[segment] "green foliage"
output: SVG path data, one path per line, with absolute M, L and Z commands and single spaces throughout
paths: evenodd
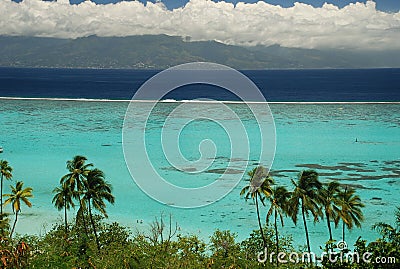
M 400 258 L 400 207 L 398 207 L 395 213 L 396 217 L 396 222 L 394 227 L 388 224 L 380 222 L 373 225 L 372 229 L 377 230 L 381 234 L 381 238 L 367 244 L 366 240 L 358 239 L 355 246 L 357 252 L 364 253 L 368 252 L 372 254 L 371 255 L 370 260 L 376 262 L 372 263 L 361 262 L 360 268 L 399 268 Z M 381 262 L 384 258 L 386 260 L 386 264 L 378 263 L 376 259 L 379 259 Z M 389 261 L 389 259 L 395 259 L 396 264 L 392 262 L 394 261 Z
M 28 244 L 24 240 L 20 240 L 15 243 L 10 238 L 4 237 L 0 235 L 0 268 L 27 268 L 29 263 L 28 261 L 29 257 L 30 249 Z
M 70 224 L 68 236 L 65 235 L 64 224 L 60 223 L 56 225 L 42 237 L 34 236 L 26 236 L 14 239 L 14 244 L 4 237 L 0 241 L 0 252 L 6 259 L 8 268 L 184 268 L 193 269 L 197 268 L 308 268 L 308 264 L 281 264 L 277 267 L 274 262 L 258 263 L 257 258 L 258 253 L 263 250 L 263 241 L 259 230 L 253 231 L 248 238 L 239 243 L 236 239 L 236 234 L 229 231 L 216 230 L 207 244 L 195 235 L 175 234 L 177 226 L 172 225 L 172 218 L 165 222 L 162 218 L 155 220 L 148 231 L 132 235 L 128 229 L 117 223 L 106 223 L 101 216 L 95 214 L 94 219 L 98 232 L 101 249 L 98 253 L 93 233 L 89 229 L 89 237 L 86 236 L 82 222 Z M 370 261 L 378 257 L 393 257 L 400 262 L 400 254 L 398 241 L 399 233 L 397 224 L 394 228 L 395 232 L 390 238 L 383 233 L 381 238 L 368 244 L 365 240 L 358 239 L 353 250 L 359 253 L 371 252 Z M 323 268 L 353 269 L 398 268 L 396 264 L 380 264 L 366 263 L 361 260 L 359 264 L 345 261 L 332 263 L 327 260 L 323 260 Z M 279 251 L 287 253 L 294 251 L 298 253 L 303 251 L 294 248 L 292 237 L 279 235 Z M 264 231 L 267 242 L 268 254 L 275 250 L 275 229 L 269 226 L 264 226 Z M 25 247 L 24 255 L 17 255 L 18 251 L 22 251 L 21 246 Z M 339 250 L 335 249 L 338 253 L 338 258 L 340 254 Z M 156 230 L 151 227 L 157 228 L 164 227 Z M 18 261 L 18 266 L 14 265 Z
M 90 36 L 73 39 L 65 39 L 44 37 L 8 36 L 2 35 L 0 39 L 0 55 L 7 55 L 0 58 L 0 66 L 15 67 L 89 68 L 162 69 L 184 63 L 200 61 L 205 62 L 213 62 L 226 65 L 236 69 L 249 70 L 271 68 L 354 68 L 399 67 L 400 63 L 399 57 L 393 57 L 391 52 L 332 50 L 289 48 L 277 45 L 267 46 L 240 46 L 228 45 L 215 41 L 198 41 L 192 40 L 188 42 L 179 36 L 153 35 L 143 35 L 120 37 L 106 37 Z
M 259 230 L 254 230 L 247 239 L 244 240 L 240 243 L 242 252 L 244 251 L 247 262 L 246 264 L 251 268 L 263 267 L 264 265 L 258 262 L 258 255 L 261 251 L 265 251 L 263 245 L 263 241 Z M 265 233 L 267 244 L 266 248 L 268 253 L 276 252 L 275 232 L 274 228 L 269 226 L 265 226 L 263 230 Z M 287 236 L 279 235 L 279 251 L 282 252 L 289 253 L 293 251 L 299 251 L 294 248 L 293 244 L 293 240 L 291 236 Z M 269 259 L 268 259 L 265 265 L 270 268 L 274 266 L 276 261 L 274 258 L 272 264 Z
M 235 241 L 236 234 L 232 233 L 229 231 L 224 231 L 216 230 L 210 238 L 210 249 L 212 253 L 211 260 L 212 268 L 234 268 L 239 266 L 237 265 L 243 264 L 244 257 L 242 257 L 240 249 L 240 244 Z
M 324 268 L 353 269 L 366 269 L 391 268 L 395 269 L 399 268 L 400 256 L 400 208 L 397 208 L 396 215 L 396 225 L 394 227 L 389 224 L 380 222 L 373 225 L 372 229 L 376 230 L 382 235 L 377 240 L 369 243 L 359 237 L 354 246 L 355 247 L 353 251 L 347 250 L 342 251 L 341 253 L 345 258 L 341 261 L 335 263 L 331 263 L 326 260 L 323 262 Z M 346 259 L 346 254 L 358 253 L 360 259 L 356 262 L 350 260 L 352 259 Z M 363 255 L 366 255 L 364 260 Z
M 207 261 L 206 250 L 206 244 L 196 236 L 192 235 L 186 236 L 178 235 L 178 239 L 175 246 L 178 254 L 178 258 L 184 269 L 185 268 L 195 268 L 199 266 L 205 265 Z
M 0 215 L 0 236 L 7 236 L 10 226 L 9 221 L 10 221 L 8 217 L 7 218 L 7 214 L 4 213 Z
M 6 214 L 0 216 L 0 268 L 122 268 L 216 268 L 311 268 L 313 264 L 291 263 L 282 264 L 276 260 L 277 255 L 268 256 L 264 263 L 259 263 L 258 258 L 260 253 L 282 252 L 286 254 L 294 252 L 300 254 L 306 249 L 296 250 L 293 246 L 292 237 L 283 235 L 278 232 L 278 222 L 283 226 L 283 215 L 289 215 L 295 222 L 300 212 L 306 225 L 305 215 L 312 215 L 315 221 L 325 214 L 329 230 L 331 221 L 337 224 L 341 221 L 348 228 L 361 225 L 363 218 L 361 209 L 364 205 L 354 189 L 344 190 L 335 182 L 322 186 L 315 171 L 309 170 L 301 172 L 297 182 L 293 181 L 295 189 L 291 193 L 281 186 L 274 185 L 274 181 L 265 173 L 265 169 L 259 167 L 249 173 L 249 184 L 240 193 L 255 201 L 259 228 L 251 233 L 248 238 L 239 243 L 236 239 L 237 235 L 229 230 L 216 230 L 206 242 L 194 235 L 182 235 L 177 223 L 173 223 L 172 216 L 166 219 L 163 214 L 152 222 L 147 232 L 137 232 L 134 236 L 129 229 L 115 222 L 111 223 L 105 222 L 107 215 L 105 201 L 113 204 L 112 186 L 105 181 L 104 173 L 88 164 L 84 156 L 76 156 L 67 163 L 68 174 L 61 179 L 60 187 L 55 189 L 53 203 L 58 210 L 64 210 L 64 224 L 58 223 L 44 236 L 24 236 L 11 239 L 22 203 L 32 206 L 27 198 L 32 197 L 32 188 L 23 188 L 23 183 L 19 181 L 7 198 L 5 204 L 11 204 L 15 214 L 13 226 L 10 233 L 10 224 Z M 353 269 L 398 268 L 397 263 L 380 264 L 372 262 L 381 257 L 400 262 L 400 207 L 396 213 L 396 224 L 377 223 L 372 227 L 382 235 L 378 240 L 368 243 L 359 237 L 353 250 L 361 255 L 368 252 L 370 263 L 360 260 L 358 264 L 340 258 L 352 251 L 336 249 L 333 238 L 326 243 L 326 251 L 336 251 L 332 258 L 338 258 L 333 264 L 326 258 L 315 266 L 324 268 Z M 74 199 L 80 205 L 75 222 L 67 223 L 67 210 L 74 206 Z M 266 226 L 262 226 L 260 215 L 265 216 Z M 267 209 L 258 207 L 258 200 L 262 206 L 268 205 Z M 267 225 L 273 219 L 273 225 Z M 255 178 L 267 180 L 256 181 Z
M 95 216 L 94 220 L 97 226 L 100 229 L 99 238 L 101 246 L 101 251 L 97 253 L 97 247 L 93 236 L 87 237 L 80 222 L 70 225 L 68 236 L 65 235 L 64 225 L 60 224 L 55 225 L 44 237 L 34 237 L 24 238 L 31 247 L 30 268 L 93 268 L 93 266 L 100 268 L 125 268 L 118 265 L 113 267 L 109 264 L 111 260 L 113 264 L 124 259 L 124 250 L 128 245 L 129 239 L 129 231 L 115 222 L 110 224 L 102 222 L 100 216 Z
M 66 238 L 64 224 L 56 224 L 48 233 L 41 237 L 35 236 L 26 236 L 18 238 L 18 242 L 26 242 L 31 254 L 25 257 L 25 262 L 29 264 L 29 268 L 166 268 L 261 268 L 265 266 L 257 262 L 257 253 L 262 250 L 263 242 L 259 231 L 254 231 L 249 238 L 241 242 L 236 242 L 236 234 L 226 231 L 216 230 L 210 239 L 208 244 L 195 235 L 174 235 L 175 228 L 167 222 L 164 231 L 159 230 L 156 236 L 150 228 L 147 233 L 139 233 L 132 235 L 128 229 L 117 223 L 105 223 L 100 216 L 94 216 L 95 223 L 99 230 L 100 252 L 97 251 L 97 247 L 92 232 L 87 238 L 80 222 L 69 225 L 69 232 Z M 281 236 L 280 239 L 282 251 L 293 250 L 291 238 Z M 270 246 L 274 248 L 274 229 L 265 226 L 266 235 Z M 160 232 L 165 233 L 161 241 Z M 159 239 L 154 241 L 155 236 Z M 157 221 L 161 223 L 161 219 Z

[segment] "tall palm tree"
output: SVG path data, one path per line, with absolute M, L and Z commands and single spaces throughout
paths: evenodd
M 77 197 L 76 191 L 72 190 L 71 187 L 66 183 L 68 182 L 64 182 L 61 186 L 54 189 L 53 192 L 55 195 L 52 200 L 52 202 L 56 208 L 60 211 L 64 209 L 65 231 L 66 235 L 68 232 L 68 227 L 67 210 L 70 210 L 71 207 L 75 208 L 75 205 L 72 199 Z
M 67 165 L 66 167 L 69 173 L 63 176 L 60 181 L 60 184 L 67 184 L 74 193 L 78 195 L 77 199 L 79 200 L 79 195 L 83 189 L 83 183 L 93 164 L 86 164 L 87 158 L 81 155 L 77 155 L 71 160 L 67 161 Z M 84 226 L 86 235 L 88 235 L 84 209 L 85 208 L 81 206 L 77 214 L 79 216 L 80 214 Z M 78 216 L 76 220 L 78 221 Z
M 106 205 L 105 200 L 112 204 L 114 203 L 115 199 L 111 192 L 112 192 L 112 188 L 110 184 L 106 182 L 104 174 L 100 169 L 94 169 L 88 172 L 85 182 L 84 180 L 84 188 L 82 194 L 82 204 L 85 208 L 87 202 L 90 219 L 95 237 L 98 250 L 100 250 L 100 245 L 92 213 L 92 208 L 100 212 L 104 217 L 108 217 L 106 210 Z
M 0 220 L 3 219 L 3 198 L 2 200 L 3 194 L 3 180 L 4 178 L 8 180 L 10 180 L 12 177 L 12 170 L 13 170 L 11 166 L 9 166 L 8 161 L 4 160 L 0 160 L 0 171 L 1 175 L 0 192 Z
M 263 240 L 264 248 L 267 248 L 267 243 L 263 231 L 260 216 L 259 209 L 259 205 L 258 201 L 260 200 L 264 206 L 264 198 L 270 196 L 272 192 L 271 186 L 274 182 L 272 178 L 268 174 L 267 170 L 263 166 L 259 166 L 248 172 L 249 180 L 249 184 L 241 190 L 240 195 L 245 195 L 245 199 L 247 200 L 251 198 L 255 201 L 257 216 L 261 235 Z
M 33 197 L 32 193 L 33 189 L 29 187 L 22 189 L 23 185 L 23 182 L 19 181 L 20 182 L 17 182 L 15 187 L 11 186 L 12 193 L 8 194 L 4 194 L 5 197 L 8 197 L 4 204 L 5 205 L 10 204 L 12 205 L 12 209 L 15 214 L 15 218 L 12 229 L 10 235 L 11 239 L 18 219 L 18 215 L 21 210 L 21 201 L 27 205 L 29 207 L 33 206 L 32 205 L 28 198 Z
M 65 182 L 69 185 L 72 190 L 82 191 L 83 187 L 83 181 L 85 177 L 88 173 L 93 165 L 94 164 L 88 163 L 90 164 L 86 164 L 87 158 L 83 156 L 77 155 L 71 160 L 67 161 L 67 165 L 66 167 L 69 172 L 69 173 L 65 175 L 61 178 L 60 183 L 62 184 Z
M 268 223 L 271 216 L 274 215 L 274 226 L 275 230 L 276 248 L 276 253 L 279 253 L 279 241 L 277 223 L 277 219 L 279 218 L 281 222 L 282 227 L 284 226 L 284 222 L 283 215 L 287 213 L 287 209 L 288 201 L 289 200 L 291 195 L 290 192 L 288 192 L 286 188 L 282 186 L 275 186 L 272 190 L 271 195 L 266 199 L 268 199 L 270 203 L 270 207 L 267 213 L 266 220 L 267 224 Z M 278 267 L 278 258 L 276 261 Z
M 329 233 L 329 241 L 333 241 L 332 231 L 331 226 L 331 221 L 335 221 L 336 218 L 337 220 L 338 210 L 339 212 L 338 206 L 340 202 L 338 196 L 339 192 L 341 191 L 340 188 L 340 184 L 336 181 L 332 181 L 327 184 L 324 184 L 320 190 L 319 191 L 319 201 L 324 210 L 325 215 L 327 223 L 327 225 Z
M 344 191 L 343 191 L 338 194 L 339 204 L 340 209 L 338 212 L 338 216 L 336 220 L 336 227 L 341 219 L 343 223 L 342 232 L 342 240 L 345 241 L 345 225 L 350 230 L 355 226 L 359 228 L 361 227 L 361 223 L 364 219 L 362 209 L 365 205 L 361 201 L 360 197 L 355 194 L 355 189 L 346 187 Z
M 297 224 L 297 217 L 300 209 L 302 215 L 306 238 L 308 252 L 311 253 L 309 237 L 307 225 L 306 220 L 306 215 L 308 216 L 310 212 L 314 218 L 314 222 L 319 220 L 318 219 L 321 214 L 321 211 L 318 204 L 318 191 L 322 185 L 318 179 L 318 173 L 313 170 L 306 170 L 299 173 L 297 183 L 292 179 L 292 183 L 295 187 L 289 202 L 290 206 L 290 211 L 289 213 L 294 223 Z

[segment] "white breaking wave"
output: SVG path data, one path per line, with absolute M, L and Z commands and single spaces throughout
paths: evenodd
M 326 102 L 322 101 L 300 101 L 302 102 L 294 101 L 275 101 L 271 102 L 247 101 L 233 101 L 225 100 L 227 101 L 209 100 L 176 100 L 172 99 L 156 100 L 133 100 L 111 99 L 102 99 L 80 98 L 53 98 L 19 97 L 0 97 L 0 100 L 21 100 L 44 101 L 63 101 L 86 102 L 125 102 L 148 103 L 155 103 L 159 102 L 166 103 L 185 103 L 189 102 L 193 103 L 216 104 L 224 103 L 225 104 L 312 104 L 375 104 L 400 104 L 400 102 L 386 101 L 353 101 L 355 102 L 347 101 Z

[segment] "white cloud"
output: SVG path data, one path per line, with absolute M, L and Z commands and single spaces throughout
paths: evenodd
M 98 5 L 89 1 L 84 2 L 78 5 L 70 5 L 68 0 L 59 0 L 55 2 L 47 2 L 39 0 L 25 0 L 19 4 L 8 0 L 1 0 L 0 5 L 0 35 L 19 35 L 73 38 L 91 35 L 106 36 L 121 36 L 151 34 L 163 34 L 183 36 L 191 36 L 193 40 L 217 40 L 226 44 L 247 45 L 270 45 L 277 44 L 288 47 L 319 48 L 374 49 L 400 49 L 400 13 L 387 13 L 376 10 L 375 2 L 349 4 L 341 9 L 328 3 L 319 8 L 315 8 L 309 5 L 297 2 L 293 7 L 287 8 L 268 4 L 262 1 L 253 4 L 245 3 L 239 3 L 235 6 L 231 3 L 202 0 L 191 0 L 184 7 L 168 11 L 161 2 L 144 5 L 138 1 L 120 2 L 116 4 Z

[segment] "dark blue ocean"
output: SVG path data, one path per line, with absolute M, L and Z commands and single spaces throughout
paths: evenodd
M 307 101 L 311 102 L 316 101 L 332 102 L 337 101 L 361 101 L 400 101 L 400 69 L 325 69 L 323 70 L 279 70 L 241 71 L 247 76 L 260 88 L 267 101 L 273 102 L 288 101 L 298 102 Z M 135 92 L 146 80 L 154 75 L 159 71 L 137 70 L 109 70 L 87 69 L 41 69 L 19 68 L 0 68 L 0 97 L 29 97 L 62 98 L 118 99 L 131 99 Z M 220 88 L 202 85 L 191 85 L 176 90 L 167 95 L 165 99 L 185 100 L 199 98 L 209 98 L 219 100 L 238 100 L 235 96 Z

